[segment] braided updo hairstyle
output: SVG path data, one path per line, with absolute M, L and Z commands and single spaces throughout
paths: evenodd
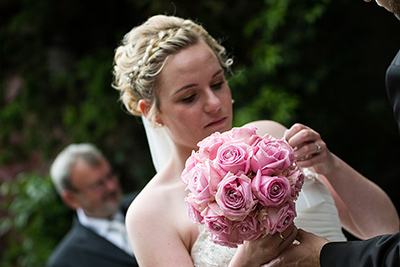
M 115 79 L 112 85 L 114 88 L 120 91 L 120 98 L 129 112 L 134 115 L 140 116 L 141 114 L 138 103 L 140 99 L 145 99 L 151 103 L 151 109 L 147 117 L 149 121 L 154 121 L 154 115 L 159 109 L 159 101 L 156 90 L 159 80 L 159 75 L 162 70 L 168 56 L 178 53 L 182 49 L 197 43 L 201 39 L 213 50 L 218 59 L 221 66 L 226 72 L 230 70 L 232 60 L 227 58 L 225 48 L 219 44 L 208 33 L 203 27 L 190 20 L 186 20 L 173 16 L 157 15 L 150 18 L 143 24 L 134 28 L 124 36 L 121 46 L 116 49 L 114 61 L 114 70 L 113 72 Z

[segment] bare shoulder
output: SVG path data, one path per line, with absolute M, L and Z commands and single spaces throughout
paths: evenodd
M 271 120 L 258 120 L 260 121 L 256 121 L 246 124 L 247 125 L 252 125 L 256 127 L 257 129 L 257 133 L 260 135 L 269 134 L 274 137 L 277 138 L 282 138 L 284 134 L 284 133 L 287 129 L 286 127 L 279 123 Z
M 186 205 L 184 202 L 184 187 L 180 187 L 178 183 L 177 184 L 167 185 L 150 182 L 134 200 L 128 210 L 126 220 L 128 235 L 140 266 L 174 266 L 191 261 L 189 251 L 193 237 L 193 224 L 188 217 Z M 157 251 L 157 257 L 154 256 Z
M 127 212 L 127 221 L 134 224 L 139 223 L 139 224 L 144 220 L 145 220 L 153 214 L 163 208 L 164 201 L 160 201 L 159 205 L 156 204 L 157 200 L 156 196 L 157 192 L 154 190 L 150 190 L 146 186 L 138 195 L 131 204 Z
M 142 230 L 153 229 L 161 225 L 165 228 L 169 223 L 173 224 L 173 218 L 170 214 L 178 210 L 178 207 L 174 204 L 178 202 L 177 197 L 173 195 L 173 190 L 172 186 L 161 186 L 150 182 L 139 194 L 131 204 L 127 213 L 127 224 L 133 226 L 137 229 L 144 228 Z M 146 227 L 142 227 L 145 223 Z

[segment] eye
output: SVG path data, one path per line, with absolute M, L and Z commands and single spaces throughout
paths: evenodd
M 221 82 L 218 82 L 212 85 L 211 88 L 215 90 L 221 89 L 222 85 L 223 87 L 224 81 L 219 81 Z
M 105 183 L 105 181 L 101 180 L 103 181 L 100 181 L 92 185 L 90 188 L 95 191 L 99 191 L 104 187 Z
M 107 174 L 106 179 L 110 180 L 114 178 L 115 178 L 115 173 L 113 172 L 111 172 Z
M 191 94 L 191 95 L 186 96 L 180 100 L 185 103 L 189 103 L 193 101 L 194 100 L 196 96 L 195 94 Z

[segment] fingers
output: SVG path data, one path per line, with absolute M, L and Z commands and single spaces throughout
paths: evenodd
M 262 267 L 280 267 L 285 266 L 285 264 L 283 260 L 282 261 L 281 257 L 277 257 L 279 258 L 276 258 L 268 263 L 261 266 Z
M 297 236 L 297 240 L 301 243 L 304 239 L 305 237 L 306 239 L 306 234 L 310 234 L 302 229 L 298 229 Z
M 287 227 L 282 233 L 276 233 L 282 241 L 281 245 L 288 246 L 289 246 L 293 243 L 296 238 L 298 231 L 294 225 L 293 223 Z
M 282 233 L 277 232 L 271 236 L 270 234 L 263 237 L 255 242 L 259 242 L 259 246 L 263 248 L 262 253 L 265 260 L 268 261 L 278 256 L 283 251 L 291 246 L 296 238 L 297 234 L 297 229 L 293 223 L 287 227 Z
M 284 266 L 294 266 L 301 267 L 320 266 L 319 263 L 320 252 L 322 248 L 328 241 L 327 239 L 317 236 L 311 233 L 305 231 L 301 229 L 298 229 L 297 234 L 297 239 L 300 243 L 284 251 L 277 257 L 272 260 L 263 266 L 271 267 Z
M 305 145 L 309 143 L 313 143 L 321 139 L 320 135 L 316 132 L 310 128 L 304 125 L 296 123 L 286 132 L 286 139 L 291 146 L 296 149 L 297 148 L 298 149 Z
M 294 149 L 297 155 L 297 160 L 301 167 L 310 167 L 323 161 L 324 161 L 327 148 L 325 143 L 317 132 L 310 128 L 304 125 L 298 123 L 293 125 L 290 129 L 285 132 L 285 138 L 288 142 Z
M 267 248 L 267 247 L 271 249 L 275 247 L 280 251 L 284 250 L 285 248 L 290 246 L 296 238 L 297 234 L 297 229 L 293 224 L 290 226 L 282 232 L 276 232 L 275 234 L 271 235 L 270 234 L 263 237 L 262 237 L 260 241 L 264 244 L 262 245 Z
M 315 142 L 313 143 L 309 143 L 303 144 L 300 148 L 298 147 L 295 148 L 295 152 L 296 152 L 298 156 L 297 159 L 299 161 L 303 161 L 308 159 L 322 152 L 324 146 L 324 148 L 326 147 L 325 143 L 321 141 L 318 142 L 320 143 Z
M 315 244 L 313 245 L 320 243 L 320 244 L 324 244 L 328 242 L 328 241 L 326 238 L 320 237 L 312 233 L 306 231 L 302 229 L 298 229 L 297 235 L 297 239 L 300 243 L 305 242 Z M 321 247 L 323 246 L 321 245 L 320 245 Z

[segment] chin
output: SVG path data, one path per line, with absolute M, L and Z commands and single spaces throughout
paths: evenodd
M 111 205 L 112 204 L 107 204 L 107 207 L 106 205 L 104 213 L 109 214 L 110 216 L 110 217 L 114 215 L 118 212 L 120 207 L 119 203 L 114 203 Z
M 113 199 L 108 199 L 104 204 L 105 209 L 111 212 L 114 212 L 118 210 L 120 206 L 121 202 L 120 198 L 117 198 Z
M 228 131 L 232 129 L 232 121 L 231 120 L 227 120 L 225 127 L 222 129 L 222 132 Z

